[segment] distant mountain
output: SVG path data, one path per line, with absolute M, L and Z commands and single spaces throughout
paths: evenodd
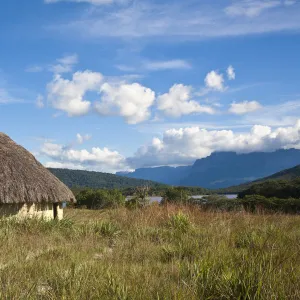
M 205 188 L 216 189 L 238 185 L 261 178 L 263 178 L 285 169 L 291 168 L 300 164 L 300 150 L 294 149 L 278 150 L 274 152 L 255 152 L 247 154 L 238 154 L 234 152 L 217 152 L 208 157 L 196 161 L 193 166 L 179 167 L 175 168 L 169 167 L 147 168 L 138 169 L 132 173 L 126 174 L 126 176 L 132 178 L 147 179 L 172 185 L 195 186 L 200 186 Z
M 136 171 L 132 173 L 124 172 L 120 172 L 116 173 L 117 175 L 124 176 L 132 178 L 149 180 L 159 182 L 170 185 L 179 185 L 182 180 L 189 175 L 189 174 L 191 170 L 192 166 L 176 167 L 169 167 L 165 166 L 167 167 L 147 168 L 142 168 L 135 170 Z
M 106 188 L 110 189 L 115 188 L 121 189 L 130 188 L 147 185 L 151 187 L 159 188 L 159 187 L 163 186 L 162 184 L 147 180 L 136 179 L 132 178 L 123 177 L 112 174 L 97 172 L 84 171 L 80 170 L 60 169 L 49 168 L 50 171 L 70 188 L 78 187 L 101 188 Z
M 269 181 L 276 181 L 281 180 L 292 181 L 296 179 L 300 178 L 300 165 L 297 166 L 289 169 L 287 169 L 279 172 L 267 177 L 259 179 L 258 180 L 239 185 L 226 188 L 218 190 L 218 192 L 225 193 L 239 193 L 244 191 L 250 188 L 254 185 L 263 183 Z

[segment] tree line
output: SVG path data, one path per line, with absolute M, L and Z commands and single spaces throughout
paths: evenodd
M 239 194 L 237 199 L 228 199 L 221 195 L 213 194 L 209 194 L 199 199 L 193 199 L 192 195 L 195 190 L 190 188 L 182 187 L 165 187 L 159 190 L 160 195 L 162 198 L 161 205 L 169 204 L 190 205 L 195 205 L 206 211 L 234 211 L 261 212 L 300 213 L 300 179 L 296 179 L 291 181 L 285 181 L 281 180 L 277 181 L 269 181 L 254 185 Z M 158 194 L 158 190 L 151 187 L 147 186 L 141 186 L 124 190 L 114 189 L 83 189 L 75 191 L 77 200 L 76 207 L 92 209 L 97 209 L 114 208 L 124 206 L 128 208 L 142 208 L 149 205 L 149 196 Z

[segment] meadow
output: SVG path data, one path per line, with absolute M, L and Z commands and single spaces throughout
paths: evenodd
M 100 210 L 66 209 L 64 220 L 60 222 L 31 220 L 20 221 L 4 219 L 0 220 L 0 299 L 155 299 L 300 299 L 300 215 L 266 214 L 250 214 L 243 212 L 203 212 L 197 207 L 172 205 L 160 206 L 155 204 L 145 208 L 133 210 L 123 208 Z

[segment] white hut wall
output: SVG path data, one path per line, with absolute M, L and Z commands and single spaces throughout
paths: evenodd
M 24 204 L 17 203 L 13 204 L 0 204 L 0 217 L 14 217 L 12 216 L 19 218 L 38 218 L 48 220 L 50 220 L 54 218 L 53 204 L 51 203 L 26 203 Z M 59 204 L 57 208 L 57 217 L 59 220 L 63 218 L 63 213 L 62 204 Z

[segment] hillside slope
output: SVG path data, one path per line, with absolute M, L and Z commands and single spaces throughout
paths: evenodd
M 279 180 L 292 180 L 297 178 L 300 177 L 300 165 L 296 165 L 298 166 L 292 168 L 281 171 L 270 176 L 264 179 L 265 180 L 270 180 L 274 179 Z
M 138 179 L 130 178 L 119 176 L 113 174 L 97 172 L 78 170 L 63 169 L 59 169 L 49 168 L 50 171 L 70 188 L 78 187 L 101 188 L 106 188 L 110 189 L 115 188 L 121 189 L 147 185 L 151 187 L 159 187 L 163 186 L 162 184 L 147 180 Z
M 250 188 L 254 185 L 259 184 L 270 181 L 279 180 L 283 180 L 292 181 L 298 178 L 300 178 L 300 165 L 297 165 L 297 166 L 278 172 L 270 176 L 256 180 L 256 181 L 249 182 L 247 183 L 218 190 L 218 192 L 225 193 L 238 193 L 246 190 Z

